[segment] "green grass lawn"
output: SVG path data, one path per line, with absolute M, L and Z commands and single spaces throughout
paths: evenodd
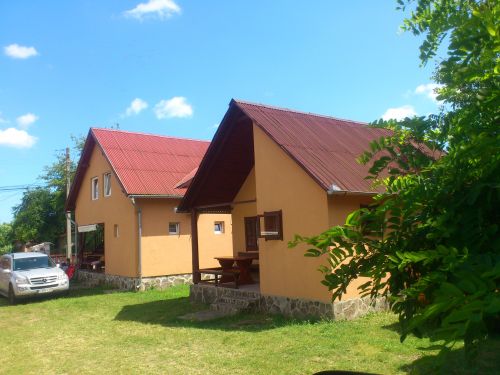
M 67 297 L 31 301 L 12 306 L 7 305 L 5 299 L 0 298 L 0 345 L 1 349 L 0 374 L 85 374 L 89 373 L 136 374 L 310 374 L 321 370 L 344 369 L 386 374 L 407 373 L 419 373 L 426 374 L 436 372 L 437 350 L 425 350 L 428 341 L 411 338 L 400 344 L 395 316 L 384 313 L 369 316 L 353 321 L 325 322 L 299 322 L 276 316 L 245 314 L 208 322 L 188 322 L 178 319 L 180 315 L 207 307 L 189 304 L 188 288 L 184 286 L 161 291 L 154 290 L 141 293 L 105 293 L 100 289 L 74 291 Z M 490 340 L 474 372 L 466 370 L 461 349 L 454 350 L 447 357 L 442 372 L 449 374 L 482 373 L 500 373 L 500 340 Z

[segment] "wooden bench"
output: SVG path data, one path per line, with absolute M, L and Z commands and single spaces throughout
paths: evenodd
M 259 270 L 259 262 L 258 264 L 259 258 L 259 253 L 255 251 L 251 252 L 238 252 L 238 256 L 243 257 L 248 257 L 254 259 L 254 261 L 250 267 L 250 270 L 253 272 L 258 272 Z
M 231 284 L 234 284 L 234 288 L 239 289 L 239 279 L 240 271 L 236 269 L 228 270 L 224 270 L 220 267 L 215 268 L 211 268 L 201 269 L 197 272 L 200 274 L 200 279 L 202 274 L 209 275 L 213 275 L 214 277 L 213 279 L 209 279 L 201 280 L 200 283 L 213 284 L 217 287 L 221 285 L 221 281 L 224 277 L 232 279 Z M 224 285 L 228 284 L 228 282 L 223 282 Z
M 255 251 L 251 252 L 238 252 L 238 256 L 243 257 L 250 257 L 250 258 L 258 260 L 259 258 L 259 252 Z

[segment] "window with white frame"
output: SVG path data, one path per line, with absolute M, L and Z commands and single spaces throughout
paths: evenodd
M 179 222 L 170 222 L 169 225 L 169 235 L 178 235 L 180 232 L 180 227 Z
M 92 200 L 97 200 L 99 197 L 98 181 L 98 177 L 94 177 L 91 181 L 91 188 Z
M 111 173 L 105 173 L 104 176 L 104 196 L 107 197 L 111 196 Z
M 214 233 L 217 234 L 223 234 L 224 232 L 224 221 L 215 221 L 214 224 Z

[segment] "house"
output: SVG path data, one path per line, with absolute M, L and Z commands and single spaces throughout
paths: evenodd
M 328 265 L 325 258 L 304 257 L 306 246 L 291 249 L 286 246 L 295 234 L 314 236 L 334 225 L 344 224 L 347 214 L 369 203 L 377 192 L 365 178 L 368 174 L 367 167 L 356 163 L 356 157 L 368 148 L 370 141 L 389 134 L 387 130 L 370 127 L 363 123 L 240 101 L 232 100 L 226 113 L 179 207 L 179 211 L 192 213 L 193 219 L 204 216 L 205 207 L 231 210 L 234 255 L 258 252 L 259 273 L 254 285 L 241 287 L 239 296 L 245 299 L 245 288 L 250 299 L 257 300 L 261 310 L 284 313 L 288 315 L 318 315 L 334 317 L 352 317 L 374 308 L 385 308 L 384 301 L 379 301 L 373 306 L 365 299 L 360 298 L 357 288 L 363 280 L 350 286 L 341 301 L 331 304 L 331 294 L 321 282 L 323 276 L 317 269 L 322 265 Z M 194 285 L 191 290 L 192 299 L 212 303 L 228 293 L 234 298 L 236 292 L 199 283 L 204 266 L 194 263 Z M 204 256 L 203 246 L 193 241 L 193 259 Z M 200 238 L 204 230 L 200 227 L 198 231 Z
M 82 266 L 88 268 L 88 272 L 79 272 L 80 276 L 90 282 L 103 282 L 130 289 L 148 285 L 163 286 L 190 281 L 192 272 L 191 231 L 191 215 L 177 213 L 176 209 L 209 145 L 207 141 L 193 140 L 107 129 L 90 128 L 67 200 L 67 210 L 73 210 L 79 233 L 77 245 Z M 217 265 L 214 255 L 232 254 L 231 224 L 229 215 L 214 210 L 196 223 L 200 230 L 199 243 L 203 253 L 198 261 L 204 268 Z

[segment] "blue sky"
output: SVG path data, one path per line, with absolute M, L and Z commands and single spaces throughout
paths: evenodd
M 398 31 L 404 15 L 396 9 L 396 0 L 304 1 L 279 0 L 227 1 L 148 0 L 37 1 L 0 1 L 0 186 L 36 184 L 44 166 L 53 163 L 55 152 L 71 145 L 71 135 L 86 135 L 90 126 L 111 127 L 118 123 L 121 129 L 200 139 L 211 139 L 232 98 L 236 98 L 360 121 L 372 121 L 386 114 L 395 117 L 414 113 L 423 115 L 436 111 L 437 103 L 433 100 L 431 78 L 433 66 L 420 67 L 418 56 L 419 38 Z M 12 220 L 11 208 L 21 200 L 22 192 L 0 192 L 0 222 Z

